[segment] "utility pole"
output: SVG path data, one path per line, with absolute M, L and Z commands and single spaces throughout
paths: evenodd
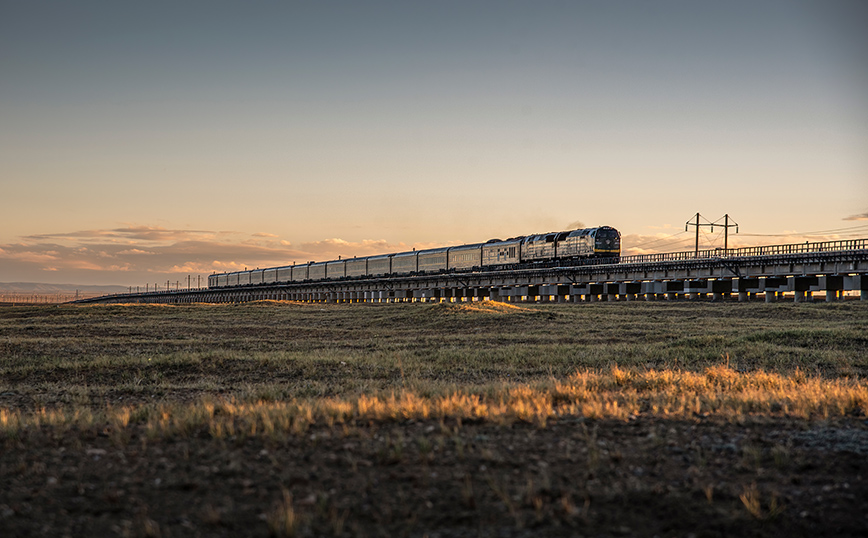
M 713 223 L 707 222 L 707 219 L 705 223 L 700 223 L 700 213 L 696 213 L 695 217 L 695 222 L 688 221 L 685 225 L 685 232 L 688 231 L 688 226 L 696 226 L 695 243 L 695 258 L 698 258 L 698 253 L 699 233 L 700 227 L 711 227 L 713 231 Z
M 725 214 L 723 218 L 724 220 L 724 225 L 718 224 L 720 220 L 713 222 L 711 231 L 713 232 L 713 226 L 724 227 L 725 231 L 724 244 L 724 250 L 728 250 L 728 230 L 731 226 L 735 228 L 735 233 L 738 233 L 738 224 L 734 221 L 730 225 L 730 218 L 728 214 Z

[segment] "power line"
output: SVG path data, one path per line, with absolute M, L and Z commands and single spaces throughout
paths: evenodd
M 804 236 L 808 236 L 816 234 L 824 234 L 846 232 L 868 231 L 868 224 L 856 226 L 825 230 L 802 232 L 778 233 L 761 234 L 757 233 L 749 234 L 740 234 L 747 236 L 770 237 L 781 237 Z
M 638 248 L 647 247 L 672 238 L 676 237 L 685 233 L 684 231 L 679 231 L 677 233 L 647 241 L 635 246 Z M 678 240 L 679 243 L 682 240 Z
M 673 241 L 668 241 L 664 243 L 660 244 L 655 244 L 652 248 L 646 245 L 642 245 L 633 247 L 634 248 L 642 249 L 646 249 L 650 248 L 657 251 L 665 249 L 676 248 L 690 244 L 693 238 L 686 238 L 677 240 Z

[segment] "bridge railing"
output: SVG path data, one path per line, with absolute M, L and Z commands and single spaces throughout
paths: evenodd
M 733 249 L 705 249 L 697 252 L 693 251 L 625 256 L 615 259 L 590 259 L 585 260 L 578 265 L 603 263 L 638 264 L 677 261 L 688 261 L 700 259 L 712 259 L 763 256 L 772 256 L 847 251 L 868 250 L 868 239 L 854 239 L 833 241 L 749 247 Z M 186 290 L 182 289 L 159 291 L 114 294 L 102 296 L 106 298 L 128 296 L 157 296 L 171 294 L 181 294 L 193 291 L 207 290 L 209 288 L 191 288 Z M 560 266 L 555 263 L 550 266 Z
M 825 252 L 860 250 L 868 249 L 868 239 L 857 239 L 853 240 L 844 240 L 763 246 L 736 248 L 738 249 L 710 249 L 695 251 L 627 256 L 620 257 L 621 263 L 646 263 L 703 259 L 760 256 L 774 256 L 792 254 L 803 254 Z

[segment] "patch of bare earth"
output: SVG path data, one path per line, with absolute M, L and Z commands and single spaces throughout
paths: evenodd
M 868 485 L 865 481 L 868 433 L 863 423 L 842 421 L 813 425 L 786 419 L 751 421 L 739 424 L 709 420 L 670 420 L 647 418 L 628 421 L 586 420 L 579 418 L 551 422 L 547 427 L 418 421 L 311 428 L 302 434 L 275 438 L 234 436 L 216 439 L 206 431 L 194 431 L 183 437 L 152 440 L 142 426 L 132 429 L 122 443 L 109 431 L 69 431 L 59 436 L 48 427 L 3 442 L 0 470 L 4 485 L 0 498 L 0 525 L 8 536 L 239 536 L 644 536 L 863 536 L 868 524 Z

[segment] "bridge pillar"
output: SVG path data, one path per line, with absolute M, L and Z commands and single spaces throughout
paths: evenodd
M 795 303 L 799 303 L 804 302 L 804 301 L 806 297 L 806 292 L 804 291 L 796 291 L 794 295 L 794 301 Z
M 843 275 L 827 275 L 820 278 L 818 283 L 820 288 L 825 291 L 826 301 L 829 302 L 834 302 L 838 297 L 838 292 L 845 290 L 845 280 Z
M 740 302 L 744 302 L 748 301 L 749 296 L 748 292 L 744 291 L 739 291 L 738 297 L 738 301 Z

